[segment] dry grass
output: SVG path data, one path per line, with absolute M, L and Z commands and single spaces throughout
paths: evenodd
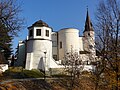
M 71 80 L 67 79 L 69 78 L 65 79 L 50 79 L 48 80 L 49 79 L 45 80 L 41 79 L 42 80 L 36 80 L 20 81 L 7 83 L 0 85 L 0 90 L 94 90 L 94 85 L 92 81 L 87 77 L 86 79 L 86 77 L 82 77 L 81 79 L 75 81 L 74 85 L 73 87 L 75 88 L 71 89 Z

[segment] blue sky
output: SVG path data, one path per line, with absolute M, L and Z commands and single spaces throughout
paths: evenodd
M 95 18 L 95 13 L 97 5 L 99 0 L 19 0 L 19 2 L 23 11 L 21 12 L 20 17 L 24 17 L 26 22 L 25 25 L 26 27 L 19 33 L 19 37 L 15 37 L 15 39 L 13 41 L 13 49 L 14 51 L 18 44 L 19 39 L 20 40 L 22 40 L 26 39 L 28 32 L 27 27 L 31 26 L 33 23 L 41 19 L 42 20 L 48 24 L 49 26 L 53 28 L 53 31 L 57 31 L 63 28 L 76 28 L 80 30 L 80 32 L 81 36 L 84 29 L 84 27 L 86 16 L 87 7 L 88 5 L 89 13 L 90 17 L 93 22 Z

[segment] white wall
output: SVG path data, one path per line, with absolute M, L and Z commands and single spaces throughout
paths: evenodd
M 8 70 L 8 64 L 0 64 L 0 72 L 6 72 L 4 71 Z
M 17 61 L 15 62 L 15 66 L 23 66 L 24 68 L 25 56 L 25 43 L 23 41 L 19 41 L 18 48 L 18 52 Z
M 51 33 L 52 29 L 47 27 L 34 27 L 33 30 L 34 28 L 34 33 L 33 37 L 30 38 L 29 36 L 29 39 L 27 41 L 27 49 L 26 64 L 26 69 L 40 69 L 44 70 L 44 66 L 46 67 L 46 71 L 48 69 L 50 61 L 52 57 L 52 46 Z M 41 36 L 36 36 L 36 29 L 41 29 Z M 46 35 L 46 30 L 49 30 L 49 37 L 47 36 Z M 46 52 L 46 59 L 45 57 L 45 53 L 43 52 Z
M 57 32 L 52 32 L 51 36 L 52 38 L 52 56 L 55 55 L 57 55 L 57 58 L 59 56 L 56 54 L 58 54 L 58 49 L 57 51 L 58 47 L 58 42 L 57 44 L 58 40 L 57 42 L 58 37 L 57 36 Z
M 59 54 L 59 59 L 62 60 L 63 60 L 64 56 L 66 52 L 70 52 L 71 51 L 71 47 L 74 51 L 79 52 L 80 47 L 79 38 L 79 30 L 78 29 L 68 28 L 67 29 L 63 29 L 58 32 L 58 40 Z M 62 48 L 60 48 L 60 42 L 62 42 Z
M 83 37 L 79 37 L 79 41 L 80 47 L 80 51 L 83 51 Z

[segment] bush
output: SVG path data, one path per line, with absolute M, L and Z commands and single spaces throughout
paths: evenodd
M 22 72 L 23 68 L 24 67 L 9 67 L 8 71 L 9 70 L 11 72 Z
M 28 78 L 39 78 L 44 76 L 44 74 L 38 70 L 23 70 L 24 75 Z
M 26 70 L 21 67 L 11 67 L 3 73 L 3 76 L 8 78 L 11 79 L 11 78 L 16 79 L 29 78 L 39 78 L 44 76 L 44 74 L 38 70 L 33 69 L 35 70 Z

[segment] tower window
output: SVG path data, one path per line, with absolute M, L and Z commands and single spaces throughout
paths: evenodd
M 60 48 L 62 48 L 62 42 L 60 42 Z
M 36 36 L 41 36 L 41 29 L 36 29 Z
M 90 36 L 90 33 L 88 33 L 88 36 Z
M 31 30 L 33 29 L 29 30 L 29 37 L 33 36 L 33 30 Z
M 46 30 L 46 36 L 49 37 L 49 30 Z
M 57 55 L 53 55 L 53 59 L 57 60 Z

